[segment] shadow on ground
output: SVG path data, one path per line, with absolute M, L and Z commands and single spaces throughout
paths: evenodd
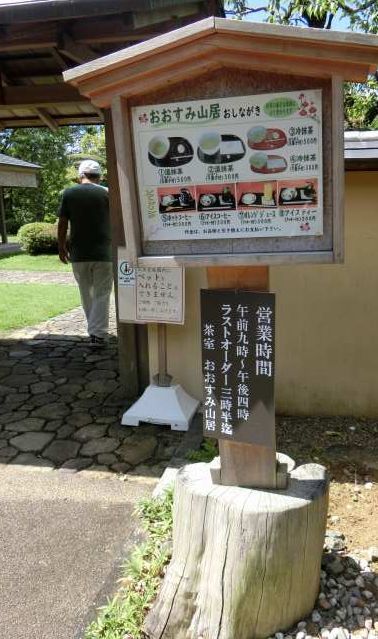
M 118 372 L 117 340 L 113 336 L 105 347 L 92 348 L 85 336 L 61 334 L 39 333 L 31 339 L 6 338 L 0 339 L 0 464 L 33 467 L 42 470 L 58 469 L 63 472 L 89 472 L 98 476 L 111 473 L 131 474 L 159 477 L 172 458 L 181 453 L 185 433 L 171 431 L 168 426 L 143 425 L 133 428 L 120 426 L 120 418 L 130 404 L 120 383 Z

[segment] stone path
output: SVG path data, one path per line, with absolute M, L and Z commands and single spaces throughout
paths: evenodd
M 9 243 L 0 243 L 0 254 L 16 253 L 21 252 L 21 248 L 19 244 L 11 242 L 13 243 L 7 242 Z
M 169 427 L 145 425 L 134 428 L 120 426 L 120 417 L 129 405 L 119 381 L 114 303 L 111 315 L 111 338 L 107 346 L 94 349 L 88 342 L 82 309 L 76 309 L 39 325 L 0 335 L 0 463 L 31 467 L 46 471 L 90 473 L 102 477 L 114 473 L 160 476 L 172 457 L 182 456 L 183 446 L 187 436 L 183 433 L 171 431 Z
M 41 272 L 37 271 L 35 272 L 13 271 L 0 270 L 0 283 L 29 283 L 52 284 L 75 285 L 75 281 L 72 272 Z

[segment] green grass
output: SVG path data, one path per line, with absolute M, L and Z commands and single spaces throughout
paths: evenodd
M 19 254 L 3 255 L 0 254 L 0 270 L 31 271 L 46 271 L 69 272 L 72 266 L 63 264 L 59 259 L 57 255 L 41 255 L 33 256 L 23 253 Z
M 5 331 L 17 328 L 34 325 L 62 313 L 79 306 L 80 302 L 78 290 L 76 287 L 39 284 L 0 284 L 0 331 Z
M 186 458 L 194 462 L 205 462 L 207 463 L 213 460 L 215 456 L 219 456 L 218 441 L 214 439 L 204 439 L 199 450 L 190 450 L 185 454 Z
M 145 500 L 140 503 L 138 511 L 148 536 L 147 542 L 137 547 L 134 551 L 129 561 L 125 564 L 123 576 L 120 580 L 120 589 L 114 598 L 107 605 L 100 609 L 99 617 L 87 629 L 84 639 L 123 639 L 128 636 L 134 639 L 141 639 L 143 621 L 156 595 L 164 573 L 164 569 L 170 558 L 169 540 L 172 534 L 172 508 L 173 500 L 172 491 L 166 491 L 164 498 L 153 500 Z

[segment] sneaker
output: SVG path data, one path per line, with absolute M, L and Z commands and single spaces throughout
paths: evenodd
M 106 339 L 104 338 L 93 335 L 90 335 L 90 344 L 94 346 L 102 346 L 106 345 Z

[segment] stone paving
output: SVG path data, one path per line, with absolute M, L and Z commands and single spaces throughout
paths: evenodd
M 7 243 L 0 243 L 0 255 L 3 254 L 12 254 L 21 252 L 21 248 L 19 244 L 14 242 L 9 242 Z
M 28 283 L 51 284 L 75 285 L 75 281 L 72 272 L 35 272 L 13 271 L 0 270 L 0 283 Z
M 171 431 L 169 427 L 144 425 L 134 428 L 120 426 L 120 417 L 129 405 L 119 381 L 115 327 L 114 302 L 111 314 L 110 341 L 106 346 L 94 348 L 88 343 L 82 309 L 75 309 L 39 325 L 0 335 L 0 464 L 14 464 L 46 471 L 92 473 L 105 478 L 113 473 L 159 477 L 173 457 L 182 456 L 188 434 Z

